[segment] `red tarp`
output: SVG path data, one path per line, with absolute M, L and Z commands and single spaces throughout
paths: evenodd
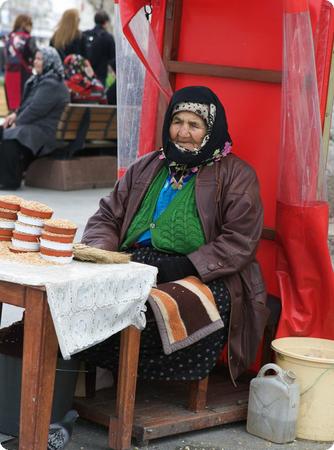
M 280 246 L 278 256 L 277 272 L 280 286 L 282 306 L 282 313 L 278 333 L 278 337 L 291 336 L 308 336 L 334 339 L 334 277 L 327 244 L 328 228 L 328 206 L 325 202 L 321 202 L 305 206 L 294 206 L 278 202 L 277 211 L 277 229 Z
M 283 311 L 279 335 L 307 335 L 334 338 L 334 328 L 331 324 L 334 306 L 333 291 L 333 274 L 327 247 L 327 231 L 328 223 L 326 203 L 290 204 L 277 201 L 277 187 L 280 145 L 281 88 L 279 84 L 183 74 L 177 74 L 176 79 L 176 88 L 194 84 L 206 85 L 216 92 L 226 108 L 230 131 L 234 144 L 233 151 L 252 165 L 258 174 L 265 211 L 265 225 L 277 229 L 278 243 L 262 241 L 258 253 L 264 273 L 268 291 L 282 297 Z M 179 46 L 177 60 L 239 67 L 275 70 L 282 70 L 283 14 L 283 1 L 255 0 L 251 2 L 219 0 L 183 0 Z M 333 8 L 327 1 L 315 0 L 293 0 L 287 3 L 289 14 L 297 14 L 302 9 L 305 13 L 309 6 L 316 53 L 316 67 L 320 97 L 320 111 L 323 124 L 328 86 L 329 69 L 333 39 Z M 158 45 L 161 50 L 162 21 L 165 16 L 165 1 L 156 0 L 152 19 L 159 21 Z M 138 5 L 146 2 L 118 0 L 127 22 Z M 155 95 L 152 99 L 146 90 L 144 107 L 151 124 L 157 107 Z M 148 131 L 144 131 L 141 147 L 148 151 L 155 137 L 155 125 Z M 296 180 L 290 176 L 283 180 L 288 184 Z M 280 255 L 276 261 L 278 247 Z

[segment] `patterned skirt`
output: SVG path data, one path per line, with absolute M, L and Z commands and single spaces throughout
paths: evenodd
M 167 355 L 163 352 L 161 340 L 157 325 L 153 318 L 153 314 L 148 304 L 147 319 L 147 324 L 141 335 L 138 377 L 143 379 L 150 380 L 198 380 L 206 377 L 215 365 L 222 349 L 227 340 L 231 303 L 230 294 L 222 279 L 217 279 L 207 284 L 213 294 L 221 317 L 224 323 L 224 328 L 220 329 L 191 345 Z M 72 356 L 93 365 L 106 368 L 115 372 L 117 370 L 120 344 L 120 337 L 118 333 L 103 342 Z M 176 264 L 179 256 L 159 252 L 151 247 L 143 247 L 134 250 L 132 256 L 133 261 L 152 265 L 156 265 L 163 260 L 173 258 Z

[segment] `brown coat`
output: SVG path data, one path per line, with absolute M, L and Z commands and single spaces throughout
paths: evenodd
M 252 168 L 239 158 L 230 154 L 219 162 L 201 168 L 196 177 L 196 202 L 207 243 L 188 256 L 197 270 L 203 282 L 209 282 L 223 276 L 232 298 L 228 346 L 228 353 L 230 373 L 233 381 L 250 366 L 255 357 L 268 315 L 266 305 L 266 293 L 259 265 L 255 259 L 256 250 L 261 235 L 263 219 L 263 212 L 256 175 Z M 100 201 L 100 208 L 88 221 L 82 241 L 96 247 L 112 250 L 117 250 L 124 238 L 127 230 L 150 184 L 163 164 L 156 151 L 136 161 L 128 170 L 125 175 L 116 185 L 112 193 Z

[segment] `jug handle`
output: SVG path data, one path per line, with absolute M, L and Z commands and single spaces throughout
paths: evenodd
M 268 363 L 262 367 L 258 373 L 257 377 L 264 377 L 266 373 L 268 370 L 272 370 L 276 372 L 276 375 L 278 375 L 282 378 L 284 377 L 284 373 L 281 367 L 280 367 L 276 364 L 272 363 Z

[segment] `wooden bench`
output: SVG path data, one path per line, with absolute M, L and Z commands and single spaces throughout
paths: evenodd
M 59 121 L 56 133 L 59 146 L 50 156 L 36 159 L 28 168 L 25 178 L 25 185 L 36 187 L 63 190 L 108 187 L 113 186 L 117 176 L 117 109 L 115 105 L 80 104 L 69 104 L 65 108 Z

